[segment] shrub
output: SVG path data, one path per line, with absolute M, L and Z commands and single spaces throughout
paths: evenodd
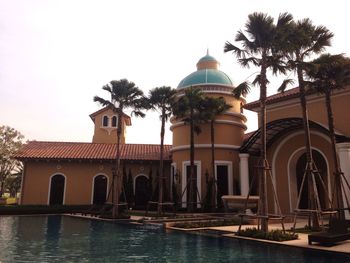
M 237 233 L 237 235 L 247 237 L 270 240 L 277 241 L 282 242 L 280 241 L 285 241 L 298 239 L 298 235 L 294 233 L 288 232 L 284 232 L 281 230 L 272 230 L 267 233 L 266 233 L 261 230 L 256 229 L 258 228 L 247 228 Z
M 185 222 L 177 223 L 173 225 L 175 227 L 188 229 L 191 228 L 200 228 L 209 227 L 222 226 L 237 225 L 239 221 L 237 220 L 239 219 L 233 219 L 229 220 L 219 220 L 205 221 Z

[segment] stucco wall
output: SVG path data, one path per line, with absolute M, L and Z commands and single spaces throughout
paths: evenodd
M 57 174 L 63 174 L 66 178 L 66 183 L 64 200 L 64 204 L 70 205 L 79 204 L 91 204 L 93 192 L 92 191 L 94 176 L 102 174 L 108 177 L 108 186 L 110 185 L 112 178 L 111 168 L 115 164 L 106 162 L 102 163 L 96 162 L 73 162 L 63 161 L 59 162 L 55 161 L 30 161 L 25 163 L 25 177 L 23 185 L 21 200 L 21 204 L 48 204 L 49 196 L 50 176 Z M 153 173 L 153 183 L 156 184 L 156 172 L 159 166 L 159 162 L 152 162 L 148 161 L 138 162 L 134 161 L 125 163 L 127 175 L 130 168 L 133 178 L 140 174 L 144 174 L 148 176 L 151 166 Z M 169 178 L 170 172 L 170 162 L 165 162 L 165 176 Z M 168 189 L 169 179 L 168 179 L 166 188 Z

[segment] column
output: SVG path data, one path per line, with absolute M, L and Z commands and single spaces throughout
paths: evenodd
M 343 173 L 349 184 L 350 184 L 350 143 L 338 143 L 337 146 L 338 154 L 340 163 L 340 167 Z M 345 192 L 346 196 L 350 199 L 350 191 L 347 186 L 345 182 L 343 180 L 344 189 L 345 187 Z M 343 191 L 344 206 L 347 207 L 347 203 Z M 347 219 L 350 219 L 350 215 L 348 211 L 346 211 L 345 214 Z
M 249 158 L 249 154 L 245 153 L 241 153 L 240 155 L 239 153 L 240 163 L 240 184 L 241 196 L 247 196 L 249 192 L 249 166 L 248 162 Z

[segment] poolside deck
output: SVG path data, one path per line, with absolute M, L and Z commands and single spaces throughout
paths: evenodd
M 289 246 L 298 247 L 309 249 L 313 249 L 332 252 L 345 253 L 350 254 L 350 240 L 339 243 L 333 246 L 324 246 L 316 244 L 310 245 L 308 243 L 308 234 L 298 233 L 299 239 L 295 240 L 280 242 L 272 241 L 268 240 L 256 239 L 245 237 L 236 236 L 235 233 L 238 229 L 238 226 L 223 226 L 221 227 L 210 227 L 210 229 L 218 231 L 233 232 L 232 234 L 223 234 L 222 236 L 230 238 L 242 239 L 251 240 L 255 242 L 261 242 L 270 243 Z M 269 224 L 269 229 L 281 229 L 281 224 Z M 305 226 L 306 221 L 298 221 L 296 228 Z M 290 229 L 293 225 L 293 223 L 285 223 L 286 229 Z M 252 227 L 252 225 L 242 225 L 242 230 L 248 227 Z

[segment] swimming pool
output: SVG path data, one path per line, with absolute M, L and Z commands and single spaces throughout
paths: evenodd
M 249 241 L 210 237 L 202 235 L 194 235 L 171 231 L 166 231 L 159 227 L 145 226 L 124 225 L 107 222 L 62 216 L 30 216 L 14 217 L 0 217 L 0 262 L 241 262 L 309 262 L 350 262 L 350 257 L 347 256 L 273 245 L 259 244 Z

